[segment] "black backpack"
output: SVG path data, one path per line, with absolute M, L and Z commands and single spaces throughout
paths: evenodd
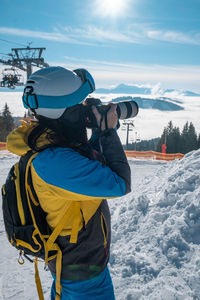
M 56 269 L 58 270 L 56 276 L 56 300 L 60 299 L 61 293 L 61 286 L 60 282 L 61 270 L 62 253 L 59 246 L 56 242 L 56 240 L 62 229 L 63 229 L 67 219 L 72 212 L 73 207 L 67 206 L 62 214 L 60 221 L 56 227 L 52 232 L 46 221 L 46 214 L 41 207 L 33 187 L 30 167 L 32 161 L 38 153 L 38 152 L 29 151 L 26 155 L 21 157 L 19 161 L 11 167 L 5 183 L 2 187 L 2 205 L 4 222 L 5 228 L 9 242 L 16 248 L 19 250 L 19 257 L 18 261 L 20 264 L 24 264 L 24 257 L 33 262 L 29 255 L 33 256 L 35 261 L 35 277 L 38 294 L 40 300 L 44 300 L 37 264 L 37 258 L 43 258 L 47 266 L 48 261 L 56 257 Z

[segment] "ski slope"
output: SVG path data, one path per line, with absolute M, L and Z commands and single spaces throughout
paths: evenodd
M 121 198 L 109 200 L 112 219 L 112 239 L 110 263 L 110 268 L 115 288 L 116 300 L 135 300 L 139 299 L 158 300 L 189 300 L 200 299 L 200 175 L 200 150 L 187 154 L 181 161 L 165 162 L 146 160 L 130 160 L 132 175 L 132 192 Z M 8 299 L 23 300 L 33 300 L 38 299 L 34 281 L 34 265 L 27 261 L 23 266 L 17 264 L 18 255 L 16 250 L 7 242 L 2 219 L 2 211 L 0 211 L 0 300 Z M 10 166 L 17 160 L 17 156 L 0 151 L 0 186 L 4 182 Z M 40 274 L 46 300 L 50 299 L 51 276 L 49 272 L 44 270 L 42 261 L 40 267 Z

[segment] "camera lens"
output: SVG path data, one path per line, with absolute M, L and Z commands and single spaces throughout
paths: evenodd
M 121 102 L 117 103 L 117 110 L 118 118 L 121 119 L 126 119 L 135 117 L 138 113 L 139 107 L 138 109 L 138 105 L 135 101 L 131 100 L 133 101 L 129 101 Z

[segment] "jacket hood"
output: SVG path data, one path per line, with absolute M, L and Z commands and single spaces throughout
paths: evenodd
M 33 129 L 39 125 L 36 121 L 29 121 L 21 120 L 21 125 L 17 128 L 12 131 L 7 137 L 7 150 L 19 156 L 22 156 L 26 154 L 31 149 L 28 145 L 28 138 Z M 37 146 L 41 147 L 42 146 L 49 143 L 46 133 L 45 133 L 38 139 Z

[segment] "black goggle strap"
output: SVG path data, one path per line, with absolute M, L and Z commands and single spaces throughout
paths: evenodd
M 79 69 L 75 69 L 74 72 L 80 77 L 83 82 L 83 83 L 88 82 L 90 86 L 91 90 L 92 93 L 95 89 L 95 85 L 94 80 L 90 73 L 85 69 L 81 69 L 81 68 Z
M 36 109 L 38 108 L 38 103 L 36 94 L 33 93 L 33 87 L 31 86 L 26 86 L 24 90 L 23 96 L 22 97 L 23 103 L 25 108 Z

